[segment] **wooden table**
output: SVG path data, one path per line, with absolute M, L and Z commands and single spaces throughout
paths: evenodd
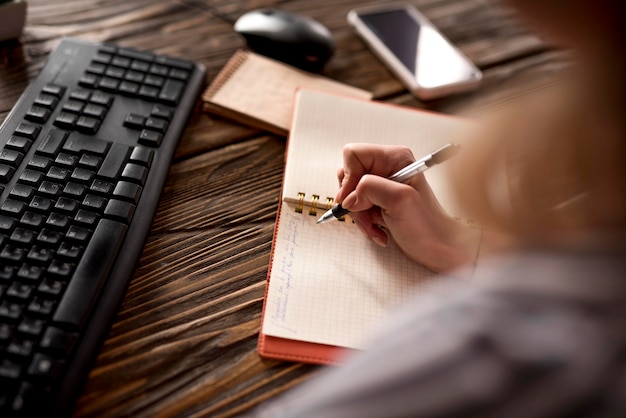
M 75 416 L 235 416 L 305 380 L 318 369 L 314 366 L 264 360 L 257 355 L 256 346 L 272 235 L 283 172 L 285 139 L 252 129 L 201 112 L 199 105 L 178 147 L 154 222 L 139 264 L 119 312 L 76 407 Z M 336 54 L 325 70 L 326 76 L 372 91 L 377 99 L 454 114 L 464 114 L 468 105 L 484 111 L 527 91 L 529 81 L 542 85 L 556 81 L 567 63 L 565 54 L 551 48 L 517 21 L 514 13 L 495 0 L 412 0 L 422 11 L 484 71 L 484 83 L 476 93 L 423 103 L 410 96 L 363 44 L 345 22 L 349 9 L 366 3 L 358 0 L 104 0 L 28 0 L 28 22 L 20 41 L 0 43 L 0 121 L 4 119 L 32 77 L 36 75 L 46 57 L 63 36 L 74 36 L 96 41 L 106 41 L 199 61 L 208 67 L 207 84 L 237 49 L 246 45 L 232 29 L 233 22 L 246 10 L 268 6 L 309 15 L 328 26 L 337 42 Z

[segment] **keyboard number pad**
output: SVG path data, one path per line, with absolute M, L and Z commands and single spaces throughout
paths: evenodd
M 187 83 L 194 66 L 188 62 L 164 56 L 157 56 L 148 52 L 142 52 L 131 49 L 106 46 L 97 53 L 81 78 L 79 84 L 85 87 L 116 93 L 132 97 L 136 97 L 173 106 L 177 105 L 184 92 Z

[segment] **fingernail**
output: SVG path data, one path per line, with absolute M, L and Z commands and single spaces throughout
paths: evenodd
M 348 195 L 341 204 L 343 208 L 348 209 L 350 209 L 354 204 L 356 200 L 356 198 L 355 194 L 351 193 L 353 194 Z
M 380 237 L 376 235 L 375 235 L 371 237 L 372 241 L 378 245 L 379 246 L 385 248 L 387 245 L 387 243 Z

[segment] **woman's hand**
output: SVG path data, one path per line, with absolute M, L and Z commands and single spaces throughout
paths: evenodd
M 367 238 L 384 248 L 390 237 L 409 258 L 438 272 L 445 272 L 474 262 L 480 243 L 480 231 L 469 227 L 448 215 L 439 204 L 423 174 L 412 177 L 407 183 L 394 182 L 386 178 L 416 160 L 408 147 L 367 144 L 347 144 L 343 151 L 344 167 L 338 170 L 340 189 L 335 200 L 351 212 L 350 216 Z

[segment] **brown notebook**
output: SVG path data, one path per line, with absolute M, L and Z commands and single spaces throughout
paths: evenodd
M 202 97 L 204 110 L 239 122 L 254 127 L 272 132 L 285 137 L 290 127 L 293 111 L 293 100 L 296 89 L 304 87 L 364 99 L 371 99 L 372 93 L 350 86 L 317 74 L 309 73 L 249 51 L 238 50 L 207 88 Z
M 367 240 L 350 220 L 316 224 L 316 220 L 331 204 L 338 187 L 336 171 L 342 164 L 342 147 L 349 142 L 361 142 L 408 145 L 418 159 L 447 143 L 459 141 L 474 124 L 461 118 L 373 101 L 361 100 L 301 89 L 296 96 L 293 123 L 288 140 L 282 195 L 274 233 L 258 351 L 264 357 L 311 363 L 334 364 L 344 351 L 366 349 L 368 337 L 392 310 L 408 300 L 414 292 L 443 292 L 449 284 L 426 268 L 410 261 L 391 242 L 387 248 L 381 248 Z M 445 177 L 452 161 L 426 170 L 425 175 L 442 205 L 451 215 L 464 217 L 456 208 Z

